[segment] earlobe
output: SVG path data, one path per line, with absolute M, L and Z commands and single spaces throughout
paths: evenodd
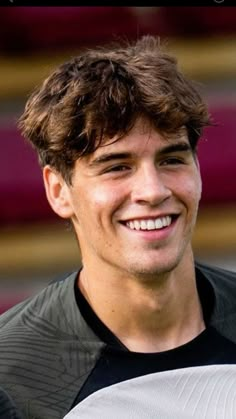
M 48 165 L 43 168 L 43 177 L 44 183 L 47 199 L 54 212 L 63 218 L 71 218 L 73 214 L 73 210 L 70 199 L 69 187 L 65 181 L 59 173 L 54 169 Z

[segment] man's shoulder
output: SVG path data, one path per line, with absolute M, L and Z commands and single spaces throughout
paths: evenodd
M 23 412 L 27 412 L 27 417 L 38 417 L 42 418 L 63 417 L 70 408 L 79 390 L 96 363 L 104 344 L 96 337 L 83 318 L 77 305 L 74 288 L 78 272 L 73 273 L 56 279 L 36 295 L 15 306 L 0 316 L 0 381 Z
M 221 312 L 221 309 L 224 308 L 224 312 L 232 311 L 236 314 L 236 272 L 226 269 L 222 267 L 215 266 L 208 264 L 197 262 L 196 265 L 197 272 L 201 272 L 204 277 L 210 284 L 214 292 L 215 302 L 215 308 Z
M 197 269 L 209 280 L 214 289 L 219 287 L 224 289 L 228 287 L 236 292 L 236 272 L 225 268 L 216 266 L 209 264 L 204 263 L 197 261 L 195 264 Z
M 21 417 L 20 413 L 17 409 L 12 399 L 11 398 L 5 391 L 1 386 L 0 389 L 0 418 L 3 419 L 20 419 Z
M 74 282 L 78 272 L 72 272 L 54 279 L 49 284 L 36 294 L 29 297 L 11 308 L 1 315 L 0 316 L 0 327 L 1 331 L 7 327 L 14 327 L 15 325 L 22 326 L 26 325 L 26 320 L 31 318 L 32 322 L 36 318 L 53 322 L 55 316 L 51 313 L 56 313 L 58 310 L 58 306 L 62 305 L 64 308 L 64 312 L 68 305 L 66 300 L 70 299 L 70 303 L 73 304 L 74 296 Z
M 212 287 L 214 294 L 214 304 L 213 311 L 211 316 L 210 323 L 217 331 L 230 340 L 236 343 L 236 330 L 235 326 L 236 322 L 236 272 L 234 272 L 224 268 L 213 266 L 201 263 L 196 263 L 196 267 L 204 276 L 206 280 L 208 280 Z

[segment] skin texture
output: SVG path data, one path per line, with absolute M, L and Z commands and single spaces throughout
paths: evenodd
M 117 142 L 109 141 L 90 155 L 77 160 L 73 175 L 72 186 L 67 185 L 60 175 L 48 166 L 44 169 L 44 179 L 48 199 L 54 211 L 64 218 L 71 218 L 79 241 L 84 266 L 80 279 L 80 287 L 86 298 L 102 320 L 131 349 L 146 351 L 164 350 L 176 346 L 189 340 L 195 336 L 204 328 L 201 310 L 196 289 L 193 258 L 191 246 L 191 238 L 196 219 L 201 192 L 201 179 L 197 160 L 190 148 L 186 132 L 183 128 L 179 133 L 167 137 L 156 131 L 148 121 L 140 118 L 129 133 Z M 133 220 L 154 219 L 168 215 L 172 217 L 171 226 L 152 231 L 131 230 L 126 223 Z M 158 346 L 161 336 L 163 344 Z M 124 316 L 117 316 L 121 311 Z

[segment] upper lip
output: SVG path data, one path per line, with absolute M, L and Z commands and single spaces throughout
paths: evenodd
M 136 221 L 147 220 L 154 220 L 158 218 L 161 218 L 169 216 L 172 217 L 176 217 L 180 214 L 178 213 L 174 213 L 168 212 L 170 213 L 165 213 L 153 215 L 136 216 L 133 216 L 129 218 L 123 219 L 125 220 L 120 220 L 120 222 L 125 223 L 131 221 L 138 220 Z

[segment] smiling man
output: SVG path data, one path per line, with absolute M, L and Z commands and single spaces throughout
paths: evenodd
M 194 258 L 191 241 L 201 195 L 201 179 L 197 154 L 197 146 L 203 127 L 211 124 L 207 109 L 195 86 L 179 71 L 175 59 L 163 50 L 158 40 L 150 36 L 145 36 L 133 44 L 115 45 L 86 51 L 57 68 L 32 95 L 20 120 L 21 131 L 37 151 L 42 168 L 47 198 L 52 208 L 60 217 L 71 220 L 77 237 L 82 257 L 82 267 L 67 277 L 51 284 L 37 296 L 22 303 L 1 316 L 1 334 L 7 337 L 8 353 L 1 349 L 0 376 L 5 388 L 10 389 L 25 418 L 62 418 L 68 413 L 68 418 L 96 418 L 102 416 L 105 401 L 111 400 L 112 410 L 117 409 L 112 394 L 122 394 L 120 405 L 124 410 L 119 417 L 128 417 L 134 399 L 137 406 L 144 401 L 149 377 L 152 388 L 158 388 L 156 399 L 159 409 L 165 396 L 171 402 L 169 392 L 161 392 L 163 375 L 174 385 L 194 375 L 201 386 L 201 377 L 207 375 L 214 382 L 220 374 L 229 374 L 236 360 L 235 299 L 235 273 L 197 263 Z M 167 403 L 163 418 L 173 417 Z M 179 409 L 181 418 L 185 413 L 186 399 Z M 138 390 L 144 393 L 141 401 Z M 114 417 L 105 409 L 107 417 Z

